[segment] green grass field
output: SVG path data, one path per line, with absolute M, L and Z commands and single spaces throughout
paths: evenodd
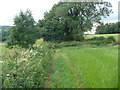
M 54 57 L 55 61 L 54 72 L 51 85 L 49 85 L 53 88 L 90 88 L 117 88 L 118 86 L 118 48 L 114 46 L 115 47 L 67 47 L 60 49 L 58 49 L 56 54 Z
M 110 36 L 111 36 L 115 37 L 116 41 L 120 40 L 120 37 L 118 37 L 120 34 L 96 34 L 94 35 L 84 35 L 85 39 L 89 39 L 95 37 L 104 36 L 106 38 Z

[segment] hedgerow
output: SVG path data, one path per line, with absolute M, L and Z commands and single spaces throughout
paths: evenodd
M 48 75 L 51 71 L 50 67 L 51 65 L 51 52 L 45 44 L 40 44 L 42 45 L 34 46 L 34 47 L 30 49 L 16 48 L 9 49 L 8 51 L 3 54 L 3 72 L 2 76 L 3 88 L 38 88 L 45 87 L 45 82 L 48 76 Z

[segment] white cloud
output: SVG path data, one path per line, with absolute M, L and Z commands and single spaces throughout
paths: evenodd
M 13 23 L 13 19 L 19 12 L 21 10 L 26 11 L 24 10 L 29 9 L 31 10 L 34 17 L 36 21 L 43 18 L 43 15 L 45 11 L 49 11 L 55 3 L 59 2 L 59 0 L 48 0 L 50 1 L 46 0 L 0 0 L 0 13 L 1 11 L 0 18 L 0 25 L 12 25 Z
M 18 14 L 20 10 L 23 10 L 24 11 L 29 8 L 30 9 L 31 9 L 33 16 L 34 17 L 36 21 L 43 18 L 43 15 L 45 11 L 49 11 L 55 3 L 59 2 L 61 0 L 0 0 L 0 13 L 1 11 L 0 18 L 0 25 L 13 25 L 13 18 L 16 17 L 14 16 Z M 112 3 L 113 7 L 114 14 L 113 14 L 107 19 L 104 20 L 108 21 L 106 20 L 110 21 L 110 17 L 111 19 L 114 15 L 116 17 L 114 18 L 115 20 L 117 16 L 118 18 L 117 14 L 118 16 L 117 12 L 118 14 L 118 0 L 106 0 L 109 1 Z

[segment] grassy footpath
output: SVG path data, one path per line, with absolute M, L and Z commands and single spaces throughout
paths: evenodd
M 57 51 L 55 56 L 56 56 L 55 66 L 54 71 L 52 82 L 50 86 L 53 88 L 90 88 L 114 88 L 118 87 L 118 51 L 117 52 L 118 48 L 116 47 L 64 47 L 66 48 L 58 49 Z

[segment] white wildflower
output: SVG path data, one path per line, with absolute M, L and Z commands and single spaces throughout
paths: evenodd
M 30 50 L 30 52 L 33 52 L 33 50 Z
M 3 61 L 0 61 L 0 63 L 3 63 Z
M 9 74 L 5 75 L 8 77 L 9 77 Z

